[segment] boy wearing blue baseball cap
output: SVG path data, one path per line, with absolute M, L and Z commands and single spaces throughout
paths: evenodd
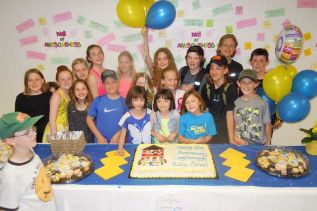
M 33 149 L 36 145 L 36 132 L 32 127 L 42 116 L 31 117 L 24 113 L 18 112 L 14 112 L 3 115 L 0 119 L 0 138 L 13 147 L 13 151 L 7 163 L 2 166 L 0 170 L 0 210 L 12 210 L 35 211 L 39 210 L 52 211 L 57 210 L 55 204 L 53 193 L 51 188 L 51 184 L 46 171 L 38 155 L 34 153 Z

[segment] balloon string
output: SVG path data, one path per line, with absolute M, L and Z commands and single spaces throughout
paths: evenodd
M 278 123 L 276 124 L 281 124 L 282 120 L 279 115 L 277 111 L 276 112 L 276 116 L 275 114 L 276 118 L 276 121 L 274 121 Z
M 280 123 L 281 121 L 281 117 L 280 119 L 279 115 L 276 115 L 276 121 Z

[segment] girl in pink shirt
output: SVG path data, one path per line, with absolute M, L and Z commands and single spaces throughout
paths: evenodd
M 134 63 L 133 58 L 130 52 L 128 51 L 124 51 L 120 53 L 118 57 L 118 71 L 117 69 L 119 80 L 119 95 L 125 98 L 132 84 L 132 80 L 136 73 L 136 71 L 134 67 Z
M 89 46 L 88 47 L 86 51 L 86 59 L 87 61 L 90 65 L 90 69 L 89 74 L 87 79 L 87 83 L 92 94 L 93 98 L 104 95 L 106 92 L 104 88 L 103 87 L 101 77 L 102 72 L 107 71 L 111 71 L 109 70 L 108 70 L 103 67 L 104 57 L 104 53 L 101 47 L 97 45 L 94 44 Z

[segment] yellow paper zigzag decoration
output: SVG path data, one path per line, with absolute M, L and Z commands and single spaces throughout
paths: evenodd
M 95 173 L 99 176 L 105 180 L 107 180 L 119 175 L 123 173 L 125 171 L 119 167 L 119 166 L 127 164 L 129 162 L 128 161 L 124 159 L 131 156 L 130 155 L 125 149 L 124 154 L 124 156 L 122 156 L 116 155 L 116 150 L 114 150 L 106 153 L 106 157 L 100 160 L 103 165 L 102 167 L 95 170 Z
M 230 168 L 224 175 L 230 178 L 243 182 L 247 182 L 253 174 L 254 170 L 247 168 L 246 167 L 250 164 L 250 160 L 245 159 L 246 155 L 246 154 L 232 148 L 228 148 L 228 149 L 221 153 L 222 154 L 218 155 L 226 160 L 222 164 Z

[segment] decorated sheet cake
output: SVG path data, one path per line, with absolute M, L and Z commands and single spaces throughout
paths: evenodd
M 142 144 L 137 147 L 130 175 L 133 178 L 216 178 L 217 176 L 215 165 L 208 145 L 198 144 L 180 144 L 160 145 Z

